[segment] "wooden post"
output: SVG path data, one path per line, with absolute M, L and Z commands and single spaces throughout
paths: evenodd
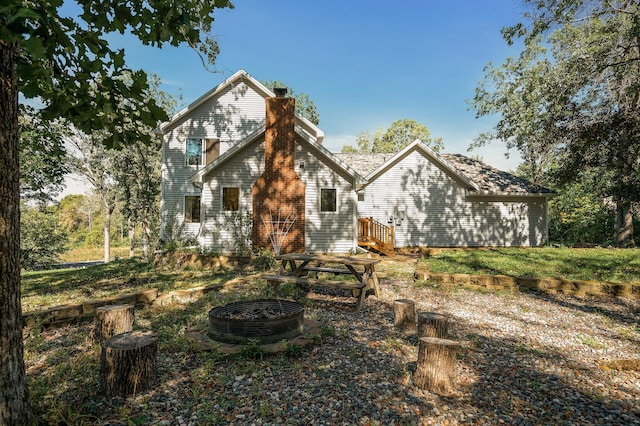
M 96 309 L 93 334 L 93 338 L 98 342 L 102 342 L 118 334 L 131 331 L 133 327 L 134 317 L 134 305 L 111 305 L 100 307 Z
M 418 337 L 434 337 L 444 339 L 448 339 L 448 318 L 445 316 L 437 313 L 429 312 L 419 312 L 417 316 L 418 320 Z
M 416 371 L 414 377 L 414 383 L 417 387 L 433 391 L 446 393 L 453 389 L 454 385 L 456 358 L 458 343 L 451 340 L 428 337 L 421 337 L 419 341 L 418 355 Z
M 145 391 L 154 383 L 156 376 L 157 336 L 152 331 L 132 331 L 113 336 L 104 343 L 101 354 L 100 377 L 102 389 L 109 396 L 120 396 L 124 397 Z
M 393 302 L 394 320 L 394 326 L 404 329 L 408 329 L 415 328 L 416 324 L 415 313 L 415 304 L 413 300 L 407 299 L 398 299 Z

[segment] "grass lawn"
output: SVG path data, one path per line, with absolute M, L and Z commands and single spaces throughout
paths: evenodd
M 137 258 L 115 260 L 107 264 L 102 264 L 80 269 L 64 269 L 41 271 L 24 272 L 21 279 L 22 293 L 22 307 L 25 312 L 42 309 L 50 306 L 71 303 L 77 303 L 83 300 L 102 298 L 150 288 L 157 288 L 161 292 L 195 287 L 225 282 L 236 276 L 238 271 L 224 270 L 220 271 L 198 270 L 192 268 L 178 269 L 156 269 L 149 263 L 143 262 Z
M 70 250 L 60 255 L 61 262 L 75 262 L 99 260 L 104 258 L 104 247 L 85 247 L 87 248 L 75 249 Z M 112 259 L 119 258 L 129 258 L 129 246 L 125 247 L 111 247 L 110 251 Z
M 426 264 L 432 273 L 502 274 L 512 276 L 524 276 L 547 277 L 622 283 L 640 283 L 640 249 L 602 249 L 544 248 L 498 248 L 490 249 L 446 250 L 420 260 L 420 264 Z

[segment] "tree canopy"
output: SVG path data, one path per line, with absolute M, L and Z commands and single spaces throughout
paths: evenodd
M 276 88 L 288 88 L 289 96 L 295 99 L 296 105 L 295 111 L 297 114 L 306 118 L 314 124 L 319 125 L 319 115 L 315 105 L 308 95 L 302 92 L 295 92 L 295 90 L 291 88 L 281 81 L 269 80 L 260 82 L 272 91 Z
M 187 44 L 199 52 L 203 61 L 213 62 L 218 52 L 217 42 L 208 34 L 212 28 L 215 8 L 233 7 L 228 0 L 185 0 L 177 4 L 169 0 L 120 2 L 115 0 L 95 1 L 82 0 L 74 2 L 80 13 L 76 16 L 66 16 L 61 13 L 63 0 L 33 1 L 5 0 L 0 7 L 0 254 L 0 353 L 0 423 L 10 425 L 29 424 L 29 408 L 24 370 L 20 297 L 20 209 L 19 132 L 18 92 L 26 98 L 37 98 L 43 103 L 42 118 L 50 121 L 63 116 L 83 132 L 105 129 L 104 144 L 115 147 L 132 140 L 147 140 L 151 137 L 146 130 L 128 124 L 138 121 L 152 127 L 169 116 L 148 93 L 149 87 L 146 73 L 141 70 L 131 70 L 126 66 L 124 49 L 111 49 L 106 37 L 113 33 L 129 33 L 138 38 L 142 44 L 157 47 Z
M 394 153 L 399 151 L 413 142 L 417 139 L 428 145 L 436 152 L 442 150 L 442 140 L 440 137 L 433 139 L 427 126 L 421 124 L 412 119 L 401 119 L 393 122 L 386 130 L 378 129 L 375 133 L 372 138 L 366 130 L 357 136 L 355 147 L 350 145 L 345 145 L 342 150 L 343 153 Z
M 500 66 L 488 65 L 485 80 L 479 84 L 471 105 L 479 116 L 498 114 L 499 120 L 493 131 L 476 138 L 477 145 L 493 139 L 502 140 L 522 153 L 535 179 L 549 172 L 560 184 L 583 178 L 585 171 L 595 178 L 593 184 L 602 197 L 610 197 L 616 205 L 618 218 L 616 244 L 620 246 L 633 245 L 633 204 L 640 201 L 640 73 L 640 7 L 637 1 L 604 1 L 554 0 L 532 1 L 523 2 L 531 7 L 525 21 L 503 30 L 504 38 L 510 43 L 520 36 L 525 43 L 519 58 L 509 58 Z

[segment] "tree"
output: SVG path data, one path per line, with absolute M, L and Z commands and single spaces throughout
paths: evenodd
M 130 252 L 133 256 L 133 250 L 136 243 L 135 232 L 136 228 L 140 227 L 142 231 L 141 239 L 144 257 L 149 257 L 151 244 L 159 235 L 159 199 L 161 182 L 162 138 L 152 136 L 147 144 L 136 140 L 117 153 L 113 174 L 118 186 L 118 199 L 122 204 L 122 213 L 128 223 L 129 229 Z M 151 75 L 149 93 L 164 110 L 174 112 L 177 106 L 177 101 L 169 94 L 160 89 L 160 78 L 156 75 Z M 130 124 L 141 130 L 145 129 L 150 136 L 153 132 L 153 128 L 137 121 Z
M 268 80 L 270 81 L 261 81 L 262 84 L 272 91 L 276 88 L 288 88 L 289 96 L 295 99 L 296 108 L 295 109 L 296 114 L 300 115 L 306 118 L 314 124 L 319 125 L 319 115 L 315 105 L 308 95 L 302 92 L 297 93 L 292 89 L 288 87 L 283 81 Z
M 27 106 L 22 106 L 19 118 L 20 132 L 19 152 L 20 174 L 20 190 L 22 199 L 34 201 L 43 206 L 52 201 L 54 196 L 61 191 L 67 169 L 65 159 L 66 152 L 61 136 L 63 124 L 60 120 L 49 121 L 43 120 L 39 113 L 34 108 Z
M 119 192 L 119 199 L 122 203 L 121 211 L 128 224 L 131 255 L 135 244 L 135 230 L 138 225 L 143 229 L 141 238 L 144 256 L 148 258 L 154 235 L 158 237 L 159 217 L 159 199 L 161 180 L 161 140 L 157 137 L 151 144 L 133 143 L 128 149 L 119 151 L 116 158 L 117 167 L 113 170 Z
M 117 204 L 119 191 L 114 175 L 114 170 L 119 166 L 116 160 L 117 154 L 115 150 L 109 150 L 103 145 L 104 131 L 96 131 L 91 134 L 86 134 L 80 131 L 70 131 L 67 140 L 74 151 L 68 159 L 71 170 L 78 175 L 83 177 L 92 187 L 94 193 L 99 199 L 104 212 L 104 263 L 110 262 L 111 232 L 111 218 Z M 121 148 L 125 150 L 129 148 Z
M 602 197 L 611 197 L 618 211 L 616 246 L 634 245 L 633 230 L 633 206 L 640 201 L 640 69 L 640 6 L 637 1 L 627 0 L 612 2 L 604 1 L 554 0 L 528 1 L 533 7 L 524 22 L 502 30 L 508 43 L 521 36 L 524 41 L 524 50 L 518 59 L 509 59 L 499 68 L 489 67 L 484 83 L 480 84 L 472 104 L 479 116 L 498 113 L 500 118 L 492 136 L 520 149 L 522 153 L 532 152 L 531 161 L 540 160 L 543 168 L 553 164 L 554 177 L 562 184 L 580 179 L 585 169 L 597 178 L 592 181 Z M 481 136 L 476 142 L 484 143 Z
M 18 94 L 19 90 L 26 98 L 39 98 L 45 106 L 42 111 L 44 120 L 53 120 L 63 116 L 81 130 L 88 132 L 98 129 L 110 129 L 111 133 L 105 141 L 109 146 L 117 146 L 127 141 L 149 138 L 125 126 L 133 117 L 152 126 L 169 118 L 148 94 L 147 74 L 142 71 L 133 71 L 131 81 L 120 78 L 126 71 L 124 50 L 112 50 L 105 38 L 110 33 L 128 31 L 146 45 L 158 47 L 188 43 L 212 64 L 218 52 L 218 47 L 214 39 L 206 34 L 212 29 L 214 8 L 233 7 L 228 0 L 183 0 L 178 8 L 173 1 L 130 1 L 125 8 L 117 1 L 77 1 L 81 13 L 76 17 L 63 16 L 58 12 L 63 0 L 26 2 L 19 0 L 4 0 L 0 9 L 0 360 L 0 423 L 8 425 L 28 424 L 30 416 L 23 357 L 19 254 L 20 244 Z M 126 98 L 128 108 L 116 108 Z
M 342 153 L 394 153 L 399 151 L 413 142 L 417 139 L 430 146 L 436 153 L 442 149 L 442 138 L 432 138 L 429 129 L 425 126 L 411 119 L 402 119 L 393 122 L 385 131 L 379 129 L 374 135 L 372 140 L 367 131 L 363 132 L 357 136 L 356 143 L 357 148 L 349 145 L 343 146 Z
M 67 237 L 65 233 L 60 229 L 54 208 L 50 207 L 43 210 L 37 207 L 32 207 L 22 204 L 21 209 L 21 238 L 20 257 L 21 267 L 28 270 L 47 268 L 57 263 L 59 254 L 63 253 L 66 249 Z

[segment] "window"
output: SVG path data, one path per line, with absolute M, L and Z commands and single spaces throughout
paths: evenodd
M 200 223 L 200 196 L 185 196 L 184 221 L 186 223 Z
M 186 165 L 202 165 L 203 155 L 203 140 L 199 139 L 189 138 L 186 142 Z
M 337 189 L 320 189 L 320 212 L 337 212 Z
M 226 211 L 238 211 L 240 203 L 239 204 L 240 193 L 240 189 L 237 187 L 224 187 L 222 195 L 222 209 Z

